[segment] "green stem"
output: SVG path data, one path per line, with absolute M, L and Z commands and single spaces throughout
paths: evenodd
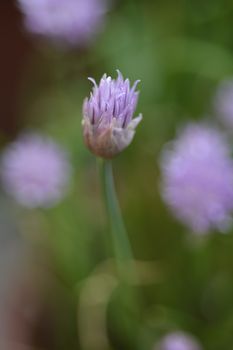
M 119 204 L 116 193 L 114 181 L 111 161 L 102 160 L 101 165 L 101 175 L 103 187 L 104 194 L 110 227 L 111 231 L 118 271 L 121 277 L 125 278 L 128 271 L 130 273 L 131 277 L 135 277 L 135 272 L 132 265 L 134 260 L 130 244 L 124 224 Z

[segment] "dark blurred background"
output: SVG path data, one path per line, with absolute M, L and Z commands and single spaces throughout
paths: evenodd
M 29 56 L 33 49 L 32 44 L 24 34 L 22 28 L 22 17 L 16 6 L 15 1 L 7 0 L 1 1 L 0 22 L 1 57 L 0 74 L 4 83 L 1 86 L 1 129 L 2 133 L 10 134 L 14 134 L 20 123 L 19 107 L 20 103 L 19 94 L 20 96 L 20 89 L 23 79 L 23 73 L 28 62 Z

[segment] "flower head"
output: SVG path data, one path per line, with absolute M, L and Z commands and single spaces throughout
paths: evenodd
M 186 127 L 176 140 L 163 152 L 161 165 L 163 174 L 162 193 L 164 199 L 171 209 L 176 217 L 178 218 L 194 231 L 202 233 L 214 228 L 224 230 L 229 226 L 233 204 L 233 163 L 230 157 L 230 151 L 226 140 L 222 134 L 215 129 L 207 125 L 198 124 L 192 123 Z
M 198 341 L 192 336 L 183 332 L 178 331 L 166 335 L 156 347 L 155 350 L 201 350 L 202 348 Z
M 68 44 L 80 46 L 84 46 L 89 43 L 96 33 L 102 26 L 105 14 L 107 10 L 107 0 L 18 0 L 21 9 L 25 16 L 25 26 L 32 33 L 50 38 L 56 42 L 68 43 Z
M 52 140 L 35 134 L 30 134 L 22 136 L 17 140 L 8 146 L 3 153 L 1 160 L 1 166 L 0 171 L 2 183 L 5 189 L 16 201 L 25 206 L 30 208 L 37 207 L 47 207 L 56 204 L 64 195 L 67 188 L 70 176 L 71 168 L 66 155 Z
M 138 96 L 139 92 L 135 91 L 139 81 L 136 81 L 131 88 L 129 79 L 125 80 L 119 70 L 117 79 L 113 79 L 105 74 L 101 79 L 98 86 L 94 80 L 90 78 L 94 85 L 90 98 L 85 99 L 83 107 L 83 126 L 84 140 L 88 148 L 96 155 L 105 158 L 111 158 L 119 153 L 130 144 L 134 136 L 136 127 L 142 119 L 141 115 L 133 119 L 133 115 L 137 106 Z
M 233 130 L 233 80 L 227 80 L 223 82 L 222 82 L 218 88 L 217 91 L 214 102 L 216 113 L 217 111 L 218 117 L 226 126 L 232 130 Z

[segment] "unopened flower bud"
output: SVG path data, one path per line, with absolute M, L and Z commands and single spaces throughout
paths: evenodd
M 129 79 L 124 80 L 122 75 L 118 70 L 118 75 L 117 79 L 113 79 L 105 74 L 100 81 L 98 86 L 93 78 L 88 78 L 94 85 L 90 98 L 85 99 L 83 107 L 83 130 L 85 145 L 96 155 L 108 159 L 112 158 L 118 154 L 130 144 L 134 136 L 136 128 L 142 118 L 142 114 L 133 119 L 133 115 L 137 106 L 138 96 L 139 92 L 135 91 L 136 88 L 139 81 L 136 81 L 131 89 Z

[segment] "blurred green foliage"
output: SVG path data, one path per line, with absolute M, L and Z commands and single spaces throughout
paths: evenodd
M 136 259 L 149 263 L 154 262 L 155 275 L 149 283 L 139 287 L 143 302 L 140 311 L 140 320 L 134 323 L 127 305 L 121 304 L 121 288 L 115 291 L 109 305 L 109 332 L 112 347 L 118 349 L 151 349 L 156 340 L 165 332 L 175 329 L 183 329 L 197 336 L 203 344 L 204 350 L 228 350 L 233 348 L 233 231 L 224 236 L 216 232 L 202 239 L 190 235 L 172 216 L 161 200 L 159 190 L 160 179 L 159 168 L 159 155 L 164 144 L 174 137 L 177 128 L 190 119 L 201 119 L 207 115 L 214 120 L 212 108 L 214 92 L 219 81 L 233 74 L 233 3 L 229 0 L 177 0 L 154 1 L 146 0 L 115 0 L 111 11 L 108 16 L 105 30 L 93 47 L 84 52 L 77 51 L 61 52 L 47 46 L 39 46 L 24 74 L 23 87 L 21 93 L 21 112 L 24 117 L 24 128 L 37 128 L 53 137 L 71 153 L 74 170 L 72 187 L 69 196 L 55 209 L 26 215 L 34 215 L 33 220 L 45 221 L 47 232 L 44 236 L 46 246 L 60 281 L 68 290 L 66 298 L 75 291 L 78 299 L 84 282 L 95 270 L 97 266 L 113 255 L 105 249 L 105 240 L 108 233 L 95 158 L 84 148 L 81 131 L 82 101 L 89 93 L 91 86 L 86 77 L 91 76 L 98 80 L 104 72 L 115 76 L 117 67 L 131 80 L 141 79 L 138 111 L 143 113 L 144 119 L 138 130 L 133 144 L 114 161 L 115 176 L 123 213 Z M 63 325 L 63 335 L 70 339 L 74 336 L 72 329 Z M 72 295 L 71 319 L 76 317 L 76 301 Z M 76 348 L 71 339 L 69 350 Z M 60 349 L 66 348 L 60 343 Z

